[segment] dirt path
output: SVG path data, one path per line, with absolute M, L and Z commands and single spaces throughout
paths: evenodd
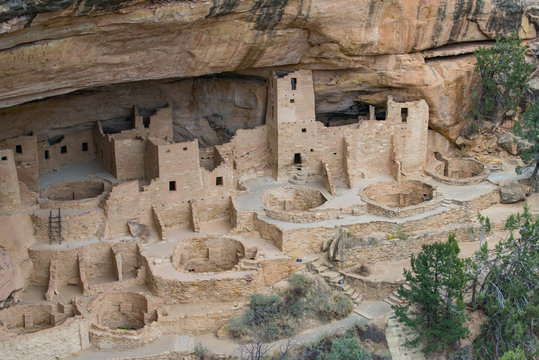
M 351 328 L 358 323 L 362 323 L 366 324 L 367 320 L 357 315 L 351 315 L 346 318 L 323 325 L 314 329 L 310 329 L 292 337 L 290 340 L 285 339 L 266 344 L 272 351 L 276 351 L 280 349 L 284 349 L 288 343 L 294 344 L 294 346 L 316 342 L 324 337 L 334 334 L 341 331 L 345 331 Z M 195 337 L 195 344 L 200 343 L 207 348 L 213 353 L 227 355 L 239 355 L 240 351 L 240 345 L 229 340 L 224 340 L 216 338 L 214 334 L 207 334 Z

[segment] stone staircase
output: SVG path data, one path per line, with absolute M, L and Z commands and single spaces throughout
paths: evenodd
M 293 184 L 300 185 L 305 184 L 305 183 L 307 180 L 307 175 L 309 175 L 305 172 L 304 172 L 302 167 L 298 167 L 297 169 L 297 173 L 288 181 Z
M 383 301 L 391 306 L 396 306 L 401 305 L 405 303 L 405 300 L 399 296 L 397 290 L 395 290 L 387 297 L 383 300 Z M 406 283 L 402 285 L 406 290 L 410 290 L 412 288 Z
M 235 269 L 240 270 L 257 270 L 258 268 L 258 262 L 255 260 L 248 259 L 244 258 L 245 259 L 241 259 L 237 265 L 236 264 Z
M 325 263 L 319 258 L 310 263 L 310 269 L 315 273 L 319 274 L 331 287 L 342 291 L 349 296 L 356 307 L 360 304 L 363 299 L 363 297 L 354 289 L 350 285 L 346 283 L 342 274 L 332 269 L 331 265 Z

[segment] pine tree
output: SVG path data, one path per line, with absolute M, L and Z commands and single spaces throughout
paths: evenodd
M 467 336 L 468 330 L 464 325 L 465 317 L 463 297 L 467 281 L 464 261 L 458 258 L 460 250 L 453 234 L 451 234 L 447 242 L 422 245 L 422 250 L 418 255 L 411 258 L 411 271 L 404 270 L 404 275 L 411 289 L 409 290 L 401 286 L 398 291 L 399 295 L 409 301 L 403 305 L 393 307 L 398 320 L 405 325 L 415 330 L 418 336 L 406 344 L 413 347 L 422 345 L 424 353 L 429 353 L 448 349 L 454 344 Z
M 482 326 L 480 335 L 475 339 L 476 356 L 483 359 L 496 359 L 513 350 L 519 348 L 531 359 L 537 355 L 537 340 L 535 335 L 539 330 L 539 253 L 538 242 L 539 218 L 531 215 L 526 205 L 523 214 L 511 215 L 506 222 L 506 229 L 511 230 L 510 236 L 498 244 L 490 258 L 488 266 L 489 270 L 479 292 L 476 305 L 483 310 L 487 317 Z M 518 235 L 513 234 L 518 230 Z
M 509 110 L 517 110 L 520 101 L 525 91 L 528 87 L 527 80 L 533 69 L 531 65 L 526 62 L 525 55 L 525 49 L 516 33 L 506 39 L 497 40 L 495 45 L 491 47 L 480 47 L 475 51 L 476 63 L 475 71 L 478 75 L 473 101 L 473 111 L 476 118 L 483 117 L 500 124 Z
M 529 182 L 535 182 L 539 167 L 539 99 L 536 99 L 535 101 L 521 117 L 518 122 L 515 123 L 514 130 L 515 134 L 516 134 L 528 141 L 529 146 L 521 151 L 520 156 L 526 166 L 534 165 L 534 170 Z

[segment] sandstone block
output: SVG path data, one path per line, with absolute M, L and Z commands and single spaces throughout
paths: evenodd
M 506 181 L 502 181 L 500 184 L 500 197 L 502 203 L 514 203 L 524 199 L 525 195 L 524 191 L 521 185 L 518 181 L 514 180 L 510 180 Z

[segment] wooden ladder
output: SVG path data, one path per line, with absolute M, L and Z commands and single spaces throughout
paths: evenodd
M 50 244 L 52 245 L 55 240 L 60 244 L 61 244 L 62 240 L 62 224 L 60 208 L 58 208 L 57 216 L 53 216 L 53 212 L 51 209 L 49 216 L 49 234 Z

